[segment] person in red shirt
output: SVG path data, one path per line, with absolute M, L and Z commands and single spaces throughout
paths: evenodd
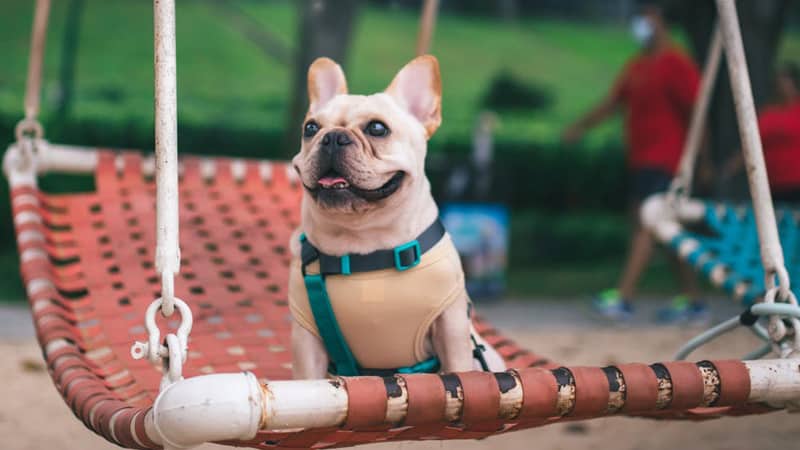
M 589 130 L 620 111 L 624 113 L 624 124 L 627 147 L 626 159 L 630 186 L 630 208 L 635 221 L 628 258 L 616 289 L 610 289 L 599 294 L 593 303 L 599 313 L 613 319 L 626 319 L 633 315 L 631 303 L 638 279 L 648 265 L 654 245 L 653 237 L 638 222 L 638 210 L 642 201 L 650 195 L 667 190 L 678 166 L 694 102 L 698 93 L 700 74 L 694 62 L 672 42 L 660 7 L 646 4 L 632 22 L 633 35 L 641 45 L 641 50 L 625 66 L 606 98 L 564 131 L 562 138 L 567 143 L 575 143 Z M 665 320 L 705 318 L 707 311 L 699 301 L 696 281 L 689 267 L 676 261 L 684 295 L 677 296 L 671 306 L 658 314 Z
M 758 122 L 768 177 L 774 202 L 800 203 L 800 70 L 795 63 L 786 63 L 778 70 L 775 80 L 775 91 L 777 95 L 777 103 L 768 106 L 759 112 Z M 727 179 L 743 169 L 743 163 L 741 152 L 737 152 L 723 171 L 723 177 Z

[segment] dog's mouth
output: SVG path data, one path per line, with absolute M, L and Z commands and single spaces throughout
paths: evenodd
M 406 174 L 402 171 L 397 172 L 389 178 L 389 180 L 379 187 L 374 189 L 366 189 L 360 188 L 351 183 L 347 178 L 333 169 L 320 176 L 315 186 L 311 187 L 304 185 L 305 189 L 309 191 L 315 199 L 322 197 L 322 199 L 340 198 L 349 194 L 353 195 L 368 201 L 378 201 L 386 198 L 393 194 L 399 189 Z

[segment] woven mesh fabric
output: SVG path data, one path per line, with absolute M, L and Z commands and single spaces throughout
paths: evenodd
M 23 277 L 27 287 L 37 332 L 54 383 L 70 407 L 88 427 L 113 442 L 129 447 L 154 448 L 144 433 L 144 417 L 156 394 L 161 376 L 149 362 L 130 358 L 131 342 L 147 339 L 143 324 L 145 308 L 160 295 L 160 281 L 153 268 L 155 188 L 153 180 L 143 174 L 140 154 L 100 151 L 95 192 L 50 195 L 29 187 L 15 188 L 12 195 Z M 176 282 L 176 293 L 193 309 L 194 321 L 184 373 L 187 377 L 217 372 L 251 371 L 262 380 L 287 379 L 290 375 L 289 315 L 286 298 L 289 259 L 288 242 L 299 221 L 300 186 L 292 181 L 284 163 L 245 162 L 242 177 L 234 177 L 230 159 L 213 159 L 214 172 L 206 171 L 208 161 L 189 157 L 183 159 L 180 192 L 182 268 Z M 493 420 L 472 425 L 440 423 L 425 426 L 371 427 L 356 430 L 322 429 L 286 432 L 259 432 L 254 440 L 232 444 L 266 448 L 295 448 L 345 446 L 385 440 L 479 438 L 515 429 L 544 425 L 559 420 L 578 420 L 607 413 L 602 402 L 588 415 L 528 418 L 511 422 Z M 478 318 L 475 327 L 501 354 L 511 368 L 557 369 L 557 364 L 523 349 Z M 741 405 L 732 407 L 692 409 L 688 411 L 659 411 L 658 417 L 703 419 L 721 415 L 763 412 L 764 408 Z M 610 383 L 599 369 L 592 372 L 592 383 L 607 397 Z M 163 333 L 176 330 L 179 318 L 158 319 Z M 553 395 L 559 388 L 554 382 L 546 390 Z M 746 398 L 748 388 L 742 388 L 739 397 Z
M 708 277 L 717 266 L 724 266 L 726 275 L 722 287 L 727 293 L 741 300 L 745 305 L 749 305 L 765 294 L 764 273 L 761 259 L 758 235 L 753 209 L 749 207 L 709 203 L 706 207 L 705 219 L 701 227 L 686 228 L 669 243 L 672 248 L 678 249 L 686 239 L 695 239 L 700 245 L 686 257 L 687 261 Z M 785 206 L 776 209 L 776 217 L 787 270 L 791 280 L 800 278 L 800 242 L 798 230 L 799 213 Z M 800 294 L 796 285 L 792 287 L 796 295 Z

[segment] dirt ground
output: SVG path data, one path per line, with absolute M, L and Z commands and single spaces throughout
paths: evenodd
M 799 415 L 781 412 L 760 416 L 722 419 L 699 423 L 656 421 L 626 418 L 607 418 L 576 424 L 559 424 L 537 429 L 522 431 L 479 441 L 388 443 L 371 446 L 376 449 L 528 449 L 658 449 L 781 449 L 797 448 L 800 437 Z M 32 339 L 18 336 L 0 339 L 0 399 L 0 435 L 4 436 L 0 448 L 12 450 L 30 450 L 56 447 L 60 450 L 94 450 L 116 448 L 88 431 L 72 415 L 50 383 L 48 375 L 44 372 L 38 347 Z M 505 330 L 523 345 L 555 358 L 566 364 L 604 365 L 626 361 L 651 362 L 668 359 L 677 347 L 697 330 L 672 328 L 615 328 L 585 327 L 579 330 L 548 326 L 544 331 L 516 328 Z M 699 352 L 694 358 L 732 357 L 743 354 L 756 346 L 757 342 L 747 331 L 741 330 Z M 208 450 L 222 448 L 208 443 L 201 448 Z

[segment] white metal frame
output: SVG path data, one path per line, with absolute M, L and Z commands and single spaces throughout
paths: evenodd
M 151 412 L 146 418 L 146 430 L 149 438 L 159 444 L 170 445 L 174 448 L 185 448 L 212 441 L 253 439 L 259 430 L 271 431 L 342 426 L 348 415 L 348 394 L 344 383 L 336 383 L 329 380 L 302 380 L 274 381 L 260 385 L 251 373 L 238 374 L 220 374 L 199 376 L 173 383 L 160 393 Z M 779 408 L 800 406 L 800 394 L 797 389 L 800 384 L 800 358 L 744 361 L 750 376 L 750 387 L 749 403 L 760 403 Z M 387 424 L 402 425 L 408 405 L 406 397 L 402 397 L 387 409 Z M 500 405 L 521 405 L 523 389 L 513 389 L 501 394 Z M 454 398 L 454 410 L 460 410 L 464 399 Z

